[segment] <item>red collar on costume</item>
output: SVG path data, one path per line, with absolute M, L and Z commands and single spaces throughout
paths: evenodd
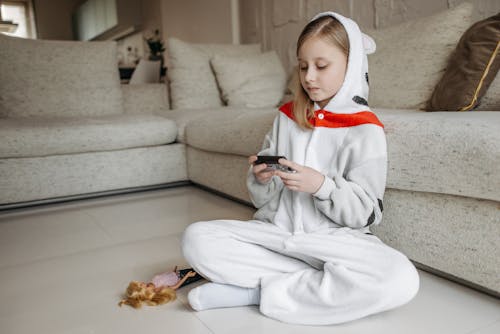
M 362 111 L 350 114 L 334 113 L 324 110 L 318 110 L 314 112 L 315 117 L 308 121 L 315 127 L 339 128 L 344 127 L 350 127 L 365 124 L 373 124 L 384 128 L 384 126 L 373 112 L 369 111 Z M 293 120 L 294 120 L 293 107 L 293 102 L 289 102 L 280 107 L 279 110 Z

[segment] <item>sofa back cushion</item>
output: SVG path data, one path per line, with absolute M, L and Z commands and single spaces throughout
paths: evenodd
M 416 19 L 383 29 L 369 31 L 365 32 L 374 38 L 377 44 L 377 51 L 369 56 L 370 76 L 370 93 L 369 102 L 371 107 L 380 107 L 410 109 L 423 109 L 446 68 L 448 59 L 462 35 L 472 23 L 473 4 L 466 2 L 448 10 L 426 17 Z
M 163 83 L 145 83 L 143 84 L 122 84 L 121 87 L 123 95 L 123 104 L 125 114 L 156 114 L 169 110 L 168 91 L 167 86 Z
M 0 117 L 62 116 L 68 117 L 77 116 L 102 115 L 117 114 L 122 112 L 122 96 L 119 79 L 116 52 L 116 46 L 114 42 L 86 42 L 34 40 L 11 37 L 0 34 L 0 71 L 1 75 L 0 86 Z
M 204 107 L 217 107 L 223 105 L 215 77 L 210 65 L 210 59 L 218 55 L 235 56 L 260 53 L 260 45 L 256 44 L 242 45 L 220 44 L 196 44 L 185 42 L 175 38 L 170 38 L 167 43 L 168 48 L 169 62 L 168 76 L 170 85 L 170 89 L 171 105 L 172 109 L 194 109 Z
M 247 157 L 260 151 L 267 133 L 272 129 L 273 121 L 280 112 L 274 107 L 254 108 L 249 108 L 239 107 L 237 108 L 224 108 L 224 110 L 210 113 L 209 117 L 205 116 L 198 117 L 189 121 L 185 127 L 184 132 L 185 143 L 189 146 L 209 152 L 215 152 L 227 154 L 233 154 Z
M 211 64 L 214 70 L 218 84 L 222 92 L 222 100 L 230 106 L 240 106 L 257 108 L 260 107 L 276 107 L 283 97 L 286 86 L 286 73 L 275 50 L 264 53 L 255 55 L 231 56 L 216 56 L 211 60 Z

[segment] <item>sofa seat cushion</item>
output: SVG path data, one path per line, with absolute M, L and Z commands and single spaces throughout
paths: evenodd
M 188 122 L 185 128 L 184 141 L 189 145 L 202 150 L 209 151 L 247 156 L 257 153 L 261 148 L 265 136 L 271 129 L 273 121 L 278 113 L 278 108 L 246 108 L 242 107 L 237 109 L 222 108 L 221 111 L 211 113 L 209 117 L 197 118 Z
M 60 117 L 26 118 L 14 118 L 0 119 L 0 158 L 30 157 L 89 152 L 106 151 L 166 144 L 174 142 L 177 134 L 176 123 L 162 116 L 150 115 L 129 115 L 122 114 L 96 117 L 64 118 Z
M 385 126 L 388 150 L 388 166 L 387 187 L 395 189 L 439 193 L 500 201 L 500 133 L 498 129 L 500 122 L 500 112 L 448 113 L 444 112 L 428 113 L 415 110 L 404 110 L 376 109 L 376 114 Z M 277 113 L 275 108 L 267 109 L 248 109 L 224 115 L 220 114 L 190 122 L 186 126 L 186 144 L 202 150 L 248 156 L 258 152 L 263 142 L 265 134 L 271 129 L 273 120 Z
M 204 120 L 214 118 L 219 119 L 223 119 L 227 117 L 232 117 L 242 111 L 244 112 L 248 112 L 249 108 L 223 106 L 225 107 L 217 107 L 197 109 L 185 109 L 165 110 L 155 114 L 163 116 L 176 122 L 177 126 L 177 142 L 186 143 L 186 138 L 185 131 L 186 127 L 189 123 L 198 124 L 198 123 L 203 124 Z M 251 108 L 249 112 L 253 112 Z
M 440 193 L 500 201 L 500 134 L 498 130 L 500 123 L 500 112 L 469 112 L 457 113 L 437 112 L 431 114 L 414 110 L 403 110 L 375 109 L 385 127 L 388 149 L 388 172 L 387 187 L 397 189 Z

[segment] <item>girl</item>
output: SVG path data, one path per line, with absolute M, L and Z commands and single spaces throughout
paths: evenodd
M 260 311 L 267 316 L 289 323 L 320 325 L 341 323 L 400 306 L 412 299 L 418 291 L 419 279 L 416 269 L 403 254 L 387 246 L 369 232 L 369 226 L 381 223 L 387 163 L 386 141 L 383 126 L 367 105 L 368 89 L 368 68 L 366 54 L 375 51 L 375 44 L 371 38 L 361 33 L 356 23 L 336 13 L 326 12 L 316 16 L 302 31 L 297 44 L 300 84 L 293 102 L 282 106 L 270 132 L 266 137 L 260 155 L 279 155 L 289 158 L 279 160 L 280 164 L 293 169 L 293 173 L 280 170 L 269 170 L 265 164 L 253 165 L 257 157 L 251 156 L 247 184 L 252 201 L 258 209 L 252 221 L 245 222 L 232 220 L 201 222 L 190 225 L 185 231 L 182 244 L 185 257 L 196 271 L 211 281 L 190 291 L 188 298 L 194 310 L 245 305 L 260 305 Z

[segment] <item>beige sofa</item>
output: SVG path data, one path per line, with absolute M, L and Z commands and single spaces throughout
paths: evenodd
M 57 200 L 95 195 L 191 182 L 243 202 L 250 203 L 245 184 L 247 156 L 258 151 L 277 111 L 274 106 L 249 107 L 232 103 L 231 94 L 242 97 L 221 83 L 211 70 L 211 61 L 218 56 L 234 57 L 237 64 L 250 55 L 258 57 L 260 52 L 256 46 L 195 45 L 173 40 L 170 44 L 169 90 L 165 85 L 119 86 L 113 43 L 98 43 L 23 41 L 0 36 L 0 202 L 3 209 Z M 389 164 L 386 194 L 384 200 L 384 222 L 373 230 L 384 241 L 408 255 L 418 266 L 498 296 L 500 292 L 499 234 L 500 165 L 500 112 L 426 113 L 418 110 L 418 105 L 432 90 L 439 67 L 445 66 L 446 51 L 429 56 L 428 48 L 440 45 L 450 52 L 454 43 L 439 40 L 427 45 L 421 39 L 401 53 L 415 53 L 414 46 L 428 62 L 401 65 L 419 84 L 397 92 L 398 78 L 405 84 L 407 79 L 400 73 L 388 73 L 388 68 L 397 69 L 397 63 L 383 61 L 395 41 L 416 28 L 409 24 L 375 37 L 379 46 L 378 58 L 370 58 L 372 90 L 370 100 L 381 101 L 372 107 L 384 124 L 388 142 Z M 448 37 L 457 39 L 469 24 L 462 22 L 467 8 L 449 16 L 423 20 L 425 26 L 450 21 Z M 272 101 L 275 97 L 254 87 L 246 87 L 245 94 L 263 101 Z M 394 85 L 390 94 L 391 108 L 384 107 L 384 87 Z M 72 50 L 69 59 L 60 55 L 64 50 Z M 197 66 L 184 66 L 183 60 Z M 116 106 L 111 111 L 101 106 Z M 421 73 L 417 73 L 410 66 L 416 66 Z M 66 101 L 64 94 L 74 94 Z M 278 79 L 275 89 L 282 87 Z M 78 76 L 77 81 L 66 76 Z

